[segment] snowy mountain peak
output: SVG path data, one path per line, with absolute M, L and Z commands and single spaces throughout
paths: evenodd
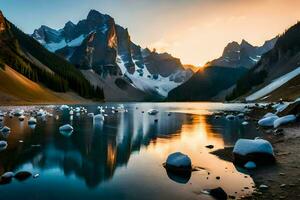
M 277 40 L 277 37 L 272 39 L 265 42 L 264 45 L 260 46 L 254 46 L 245 40 L 243 39 L 239 45 L 239 43 L 234 41 L 229 43 L 224 49 L 222 56 L 219 58 L 209 62 L 205 65 L 210 66 L 214 66 L 231 67 L 235 68 L 239 67 L 250 68 L 254 66 L 260 59 L 262 54 L 266 53 L 267 52 L 273 48 Z
M 192 76 L 192 72 L 185 70 L 179 59 L 173 57 L 168 53 L 160 54 L 151 51 L 147 54 L 143 53 L 141 47 L 132 42 L 129 34 L 128 29 L 116 24 L 114 20 L 111 16 L 102 14 L 95 10 L 91 10 L 88 14 L 86 19 L 80 20 L 76 25 L 69 21 L 65 25 L 63 29 L 56 30 L 43 26 L 35 31 L 32 36 L 49 50 L 56 53 L 69 61 L 77 67 L 83 70 L 93 71 L 105 81 L 113 79 L 118 79 L 117 83 L 123 85 L 124 81 L 120 82 L 120 78 L 130 82 L 129 84 L 148 95 L 155 96 L 166 97 L 169 91 L 188 79 Z

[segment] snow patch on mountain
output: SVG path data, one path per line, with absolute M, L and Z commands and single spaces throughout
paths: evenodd
M 163 77 L 159 75 L 158 76 L 154 78 L 152 74 L 148 71 L 146 67 L 142 68 L 144 69 L 139 69 L 143 71 L 142 75 L 137 71 L 136 71 L 132 74 L 128 73 L 121 55 L 117 55 L 117 63 L 121 70 L 123 74 L 131 80 L 136 88 L 141 90 L 147 93 L 151 93 L 155 92 L 159 94 L 160 96 L 167 97 L 169 91 L 170 91 L 181 84 L 182 83 L 177 83 L 169 80 L 169 77 Z M 135 63 L 135 68 L 138 69 L 138 66 L 137 67 Z
M 246 96 L 246 101 L 253 101 L 265 96 L 266 95 L 272 92 L 280 87 L 287 82 L 299 75 L 300 75 L 300 67 L 299 67 L 294 70 L 274 80 L 273 82 L 261 89 L 251 95 L 247 97 Z

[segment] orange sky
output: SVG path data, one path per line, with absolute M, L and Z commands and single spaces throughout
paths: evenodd
M 170 26 L 169 30 L 165 32 L 163 36 L 151 44 L 151 47 L 154 47 L 160 51 L 167 51 L 181 59 L 184 64 L 189 63 L 197 65 L 203 65 L 208 61 L 221 55 L 223 50 L 227 43 L 234 40 L 239 42 L 244 39 L 253 44 L 260 45 L 266 40 L 271 38 L 281 33 L 286 29 L 297 22 L 300 17 L 300 0 L 226 0 L 222 1 L 213 1 L 214 3 L 203 4 L 201 8 L 201 2 L 186 12 L 186 18 L 178 21 Z
M 295 23 L 300 19 L 300 0 L 112 0 L 50 0 L 52 1 L 30 0 L 23 1 L 17 0 L 2 1 L 1 9 L 10 20 L 27 33 L 32 33 L 34 29 L 39 27 L 43 24 L 58 29 L 63 27 L 66 22 L 70 20 L 75 23 L 85 18 L 90 9 L 95 9 L 103 13 L 108 14 L 115 18 L 116 23 L 128 28 L 132 40 L 143 47 L 149 47 L 156 48 L 160 51 L 166 51 L 181 59 L 184 64 L 203 65 L 208 61 L 220 56 L 226 44 L 234 40 L 239 42 L 244 38 L 249 42 L 256 45 L 262 44 L 265 40 L 270 39 L 281 33 Z

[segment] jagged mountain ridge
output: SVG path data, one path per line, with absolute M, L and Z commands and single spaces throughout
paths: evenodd
M 234 85 L 239 78 L 245 73 L 247 72 L 247 69 L 242 67 L 237 68 L 233 68 L 220 66 L 210 66 L 203 68 L 199 69 L 188 81 L 170 91 L 168 95 L 168 100 L 171 101 L 210 101 L 222 91 L 227 89 Z
M 219 58 L 214 60 L 207 63 L 206 66 L 220 66 L 237 68 L 238 67 L 244 67 L 249 69 L 255 65 L 260 59 L 263 54 L 271 50 L 274 46 L 278 38 L 279 37 L 276 37 L 272 39 L 267 41 L 261 46 L 254 46 L 249 43 L 245 40 L 244 40 L 239 44 L 240 43 L 234 41 L 230 43 L 224 48 L 222 56 Z
M 300 24 L 299 22 L 291 27 L 283 34 L 279 37 L 273 49 L 263 55 L 261 59 L 248 73 L 241 77 L 232 93 L 227 96 L 228 100 L 238 99 L 242 99 L 246 98 L 250 95 L 270 84 L 274 82 L 279 78 L 295 70 L 300 67 Z M 266 93 L 265 95 L 258 98 L 247 98 L 253 100 L 260 100 L 258 99 L 266 100 L 268 99 L 277 100 L 281 98 L 290 97 L 289 101 L 300 95 L 298 85 L 293 83 L 298 83 L 300 79 L 299 75 L 290 80 L 286 82 L 281 82 L 279 88 L 271 92 L 271 94 Z M 280 95 L 284 94 L 284 96 Z
M 99 75 L 103 82 L 113 77 L 116 79 L 121 79 L 127 83 L 127 85 L 134 87 L 143 92 L 148 96 L 153 94 L 153 98 L 164 98 L 171 89 L 179 85 L 190 78 L 193 73 L 191 70 L 185 70 L 179 59 L 175 58 L 168 54 L 160 54 L 148 49 L 144 49 L 132 42 L 128 30 L 117 24 L 111 16 L 102 14 L 95 10 L 91 10 L 86 19 L 80 21 L 76 24 L 68 21 L 63 28 L 59 30 L 55 30 L 45 26 L 42 26 L 34 31 L 32 37 L 41 43 L 47 49 L 63 57 L 82 70 L 91 70 Z

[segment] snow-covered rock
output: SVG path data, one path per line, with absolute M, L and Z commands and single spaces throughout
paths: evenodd
M 244 166 L 247 162 L 251 161 L 256 163 L 257 164 L 269 164 L 274 162 L 275 160 L 273 149 L 271 143 L 265 140 L 261 139 L 257 139 L 253 140 L 249 139 L 239 139 L 236 143 L 233 150 L 234 160 L 236 164 Z
M 2 140 L 0 142 L 0 151 L 6 149 L 7 148 L 8 144 L 6 141 Z
M 37 116 L 45 116 L 46 115 L 46 111 L 45 111 L 42 109 L 41 109 L 37 112 Z
M 10 179 L 14 177 L 14 173 L 12 172 L 6 172 L 0 176 L 2 177 L 0 178 Z
M 274 125 L 274 121 L 278 119 L 279 119 L 279 117 L 275 115 L 276 116 L 272 116 L 263 118 L 260 120 L 258 122 L 259 125 L 265 127 L 273 127 Z
M 241 123 L 243 124 L 242 125 L 246 126 L 247 124 L 248 126 L 249 122 L 245 121 Z
M 226 118 L 228 120 L 234 120 L 235 118 L 235 116 L 230 114 L 231 115 L 227 115 Z
M 152 109 L 148 110 L 148 112 L 149 115 L 154 115 L 158 114 L 159 111 L 155 109 Z
M 76 107 L 75 110 L 76 113 L 79 113 L 81 111 L 80 107 Z
M 69 109 L 69 106 L 67 105 L 61 105 L 60 108 L 60 110 L 64 110 Z
M 10 128 L 6 126 L 5 126 L 1 128 L 0 131 L 2 133 L 9 133 L 10 132 Z
M 72 131 L 75 129 L 69 124 L 68 124 L 61 126 L 59 129 L 59 131 Z
M 177 171 L 190 171 L 192 168 L 191 159 L 186 155 L 179 152 L 177 152 L 169 155 L 166 162 L 166 167 L 168 170 Z
M 266 113 L 263 117 L 264 118 L 275 116 L 276 116 L 278 115 L 268 112 L 270 113 Z
M 20 115 L 19 119 L 18 117 L 19 121 L 24 121 L 25 117 L 23 114 L 21 117 Z
M 294 115 L 286 115 L 288 116 L 284 116 L 279 118 L 275 120 L 273 126 L 274 124 L 274 128 L 278 128 L 279 126 L 294 122 L 296 121 L 296 116 Z
M 24 114 L 24 110 L 22 109 L 17 109 L 13 111 L 14 116 L 20 116 Z
M 243 119 L 245 117 L 244 113 L 239 113 L 237 116 L 238 118 Z
M 256 168 L 256 164 L 254 162 L 251 161 L 247 162 L 244 166 L 244 168 L 249 169 L 255 169 Z
M 97 114 L 99 115 L 95 115 L 93 119 L 94 119 L 94 122 L 100 122 L 105 120 L 104 116 L 101 114 Z
M 36 118 L 32 117 L 30 117 L 30 120 L 29 118 L 28 123 L 29 125 L 33 125 L 37 124 L 37 122 Z

